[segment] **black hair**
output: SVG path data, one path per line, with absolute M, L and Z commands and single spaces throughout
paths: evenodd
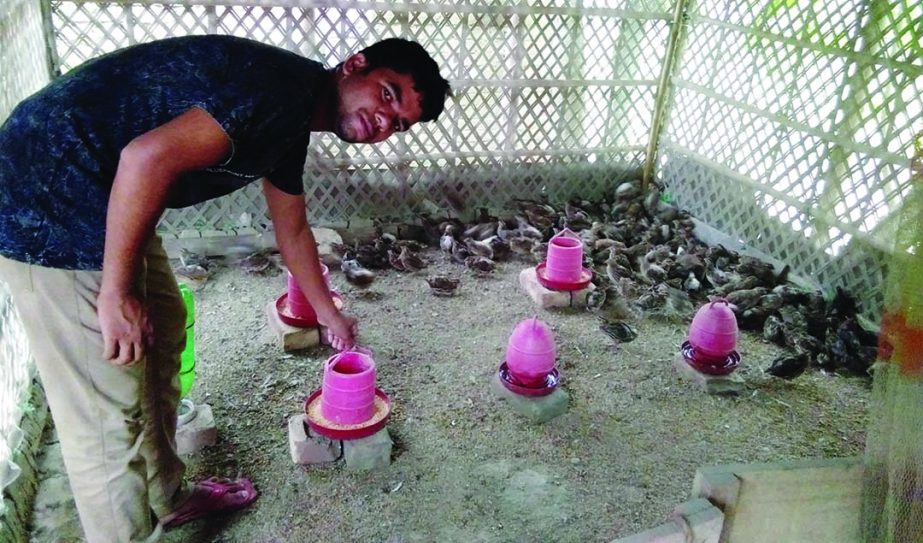
M 440 75 L 438 65 L 423 47 L 417 42 L 400 38 L 389 38 L 374 44 L 360 51 L 364 55 L 367 62 L 367 71 L 380 67 L 389 68 L 399 73 L 411 75 L 414 81 L 414 89 L 421 94 L 422 122 L 436 119 L 443 112 L 445 99 L 452 94 L 449 82 Z

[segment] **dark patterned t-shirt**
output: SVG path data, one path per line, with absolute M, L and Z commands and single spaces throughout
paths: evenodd
M 229 36 L 194 36 L 159 41 L 133 46 L 89 61 L 22 102 L 0 128 L 0 254 L 12 259 L 48 267 L 89 270 L 101 270 L 108 201 L 121 150 L 134 138 L 169 121 L 196 106 L 208 112 L 222 126 L 232 142 L 232 154 L 222 165 L 186 174 L 175 182 L 168 197 L 167 207 L 184 207 L 232 192 L 263 176 L 290 195 L 303 192 L 302 176 L 316 89 L 326 69 L 320 64 L 283 49 Z

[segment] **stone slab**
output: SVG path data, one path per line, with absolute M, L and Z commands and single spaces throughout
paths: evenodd
M 543 286 L 538 280 L 535 267 L 522 269 L 519 276 L 520 285 L 535 303 L 543 309 L 561 308 L 570 307 L 584 310 L 586 306 L 587 297 L 596 287 L 591 283 L 584 289 L 577 291 L 559 291 L 551 290 Z
M 301 328 L 292 326 L 282 322 L 278 314 L 275 299 L 267 304 L 265 311 L 269 328 L 278 345 L 283 351 L 288 352 L 300 350 L 315 346 L 320 343 L 320 333 L 318 328 Z
M 726 395 L 735 396 L 741 393 L 745 387 L 745 383 L 743 379 L 735 373 L 723 376 L 708 375 L 700 372 L 688 364 L 681 352 L 677 352 L 673 360 L 673 366 L 682 377 L 687 380 L 706 393 L 714 395 Z
M 569 396 L 560 386 L 547 396 L 532 397 L 519 395 L 506 388 L 500 380 L 499 375 L 495 374 L 491 382 L 491 387 L 496 396 L 502 400 L 517 413 L 534 423 L 541 424 L 553 419 L 567 411 L 569 403 Z
M 363 438 L 343 441 L 343 455 L 348 469 L 360 471 L 366 471 L 382 469 L 389 466 L 392 448 L 392 442 L 387 428 L 383 428 L 371 436 Z
M 289 445 L 292 461 L 297 464 L 315 464 L 333 462 L 339 459 L 343 452 L 343 445 L 341 440 L 332 440 L 323 436 L 314 435 L 306 423 L 306 417 L 303 413 L 289 417 L 288 423 Z
M 186 423 L 178 427 L 176 433 L 176 440 L 177 452 L 180 454 L 191 454 L 216 443 L 218 434 L 215 424 L 211 407 L 207 404 L 201 404 L 196 406 L 196 416 Z

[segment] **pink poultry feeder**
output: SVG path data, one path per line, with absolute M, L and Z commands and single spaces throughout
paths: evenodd
M 541 284 L 549 289 L 569 291 L 580 290 L 586 287 L 592 279 L 592 270 L 583 266 L 584 247 L 582 239 L 569 229 L 565 228 L 550 239 L 548 245 L 546 260 L 536 267 L 536 273 Z
M 700 372 L 715 375 L 727 375 L 739 366 L 740 356 L 736 351 L 738 328 L 736 318 L 728 302 L 723 299 L 717 299 L 702 306 L 697 312 L 690 325 L 688 340 L 682 344 L 682 353 L 687 362 Z
M 287 291 L 277 299 L 277 309 L 281 320 L 289 325 L 303 328 L 318 327 L 318 318 L 315 311 L 290 271 L 287 275 Z M 341 310 L 344 304 L 341 295 L 335 291 L 329 290 L 336 307 Z M 330 289 L 328 266 L 320 263 L 322 275 L 326 285 Z
M 502 383 L 513 392 L 524 395 L 537 396 L 550 394 L 556 387 L 561 379 L 556 366 L 556 350 L 553 333 L 542 321 L 535 317 L 521 322 L 514 328 L 507 345 L 506 360 L 501 366 L 499 372 Z
M 343 351 L 329 358 L 324 365 L 321 389 L 311 394 L 306 403 L 305 410 L 309 426 L 319 434 L 336 439 L 354 439 L 371 435 L 383 427 L 390 413 L 390 400 L 386 394 L 376 387 L 376 369 L 374 361 L 369 351 L 356 349 Z

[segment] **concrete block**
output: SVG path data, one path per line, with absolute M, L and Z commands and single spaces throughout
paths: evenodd
M 704 499 L 696 499 L 682 504 L 675 508 L 671 516 L 672 522 L 665 523 L 655 528 L 630 536 L 615 540 L 611 543 L 719 543 L 724 516 L 720 510 Z
M 363 438 L 343 441 L 343 455 L 348 469 L 366 471 L 385 468 L 389 466 L 392 447 L 392 442 L 386 427 L 371 436 Z
M 289 445 L 292 461 L 297 464 L 314 464 L 332 462 L 338 460 L 342 454 L 342 441 L 329 439 L 312 433 L 306 423 L 306 417 L 303 413 L 289 417 L 288 423 Z
M 215 444 L 218 435 L 214 420 L 213 414 L 210 406 L 206 404 L 196 405 L 196 416 L 188 422 L 177 428 L 176 435 L 176 440 L 177 452 L 180 454 L 190 454 L 198 451 L 207 446 Z
M 714 395 L 729 395 L 734 396 L 739 394 L 745 389 L 745 382 L 740 376 L 734 373 L 722 376 L 710 375 L 702 373 L 697 370 L 687 363 L 681 352 L 677 352 L 673 360 L 674 367 L 681 376 L 692 383 L 706 393 Z
M 517 413 L 534 423 L 542 424 L 568 411 L 569 395 L 560 386 L 547 396 L 530 397 L 517 394 L 506 388 L 500 380 L 499 375 L 495 374 L 492 380 L 491 387 L 495 394 Z
M 309 348 L 318 345 L 320 341 L 320 336 L 318 328 L 300 328 L 289 325 L 281 321 L 276 308 L 276 303 L 274 299 L 266 305 L 266 312 L 269 329 L 277 340 L 277 344 L 286 352 L 294 351 Z
M 523 269 L 519 277 L 520 285 L 539 307 L 545 309 L 571 307 L 581 309 L 585 308 L 587 297 L 596 287 L 591 283 L 584 289 L 577 291 L 557 291 L 548 289 L 539 283 L 535 269 L 535 267 Z

